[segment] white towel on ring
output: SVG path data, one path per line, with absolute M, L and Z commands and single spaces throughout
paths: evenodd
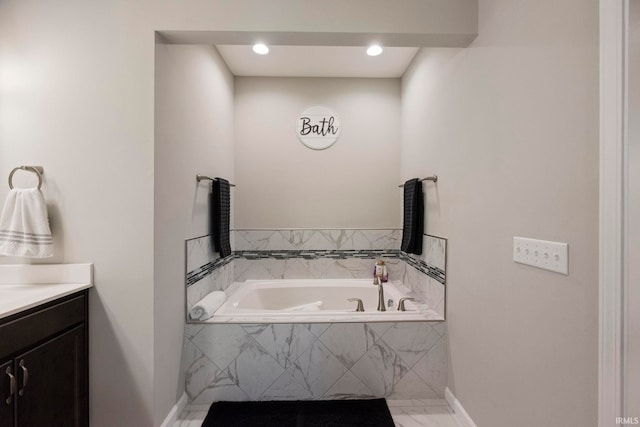
M 222 291 L 215 291 L 208 294 L 193 306 L 189 312 L 189 315 L 192 320 L 205 320 L 213 316 L 214 312 L 226 301 L 226 294 Z
M 14 188 L 9 191 L 0 219 L 0 255 L 39 258 L 49 257 L 53 256 L 53 243 L 45 201 L 41 191 L 36 188 Z

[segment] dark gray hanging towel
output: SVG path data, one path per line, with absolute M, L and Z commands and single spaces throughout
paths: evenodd
M 401 246 L 401 250 L 407 253 L 411 253 L 419 255 L 422 253 L 422 244 L 424 215 L 424 211 L 422 189 L 422 182 L 417 178 L 406 181 L 404 185 L 403 208 L 403 233 Z
M 228 181 L 222 178 L 217 178 L 213 181 L 212 188 L 212 193 L 210 209 L 212 216 L 212 229 L 214 245 L 214 250 L 220 253 L 220 257 L 223 258 L 231 254 L 229 229 L 230 225 L 230 186 Z

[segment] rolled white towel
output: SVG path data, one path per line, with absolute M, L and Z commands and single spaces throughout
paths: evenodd
M 193 306 L 189 312 L 189 315 L 192 320 L 205 320 L 213 316 L 214 312 L 226 301 L 226 294 L 222 291 L 215 291 L 208 294 Z

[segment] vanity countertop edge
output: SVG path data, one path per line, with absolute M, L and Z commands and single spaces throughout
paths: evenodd
M 89 288 L 93 287 L 93 264 L 89 263 L 82 264 L 48 264 L 26 265 L 0 265 L 0 319 L 2 319 Z

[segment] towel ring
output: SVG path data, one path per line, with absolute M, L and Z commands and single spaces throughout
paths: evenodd
M 42 184 L 42 175 L 44 171 L 42 166 L 20 166 L 13 169 L 9 175 L 8 182 L 10 189 L 14 189 L 12 182 L 13 176 L 17 170 L 22 170 L 29 171 L 35 173 L 38 177 L 38 185 L 37 187 L 40 191 Z

